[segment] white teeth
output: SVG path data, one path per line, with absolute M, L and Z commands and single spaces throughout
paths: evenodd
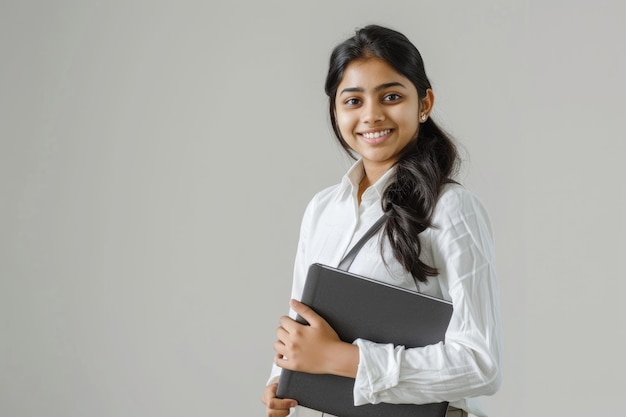
M 364 133 L 361 135 L 367 139 L 375 139 L 390 133 L 391 129 L 387 129 L 382 131 L 371 133 Z

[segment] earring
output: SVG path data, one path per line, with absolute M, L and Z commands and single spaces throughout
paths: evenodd
M 421 121 L 424 122 L 426 121 L 427 117 L 428 116 L 424 113 L 422 113 L 420 117 Z

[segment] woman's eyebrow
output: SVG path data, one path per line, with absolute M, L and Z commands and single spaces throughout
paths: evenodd
M 406 89 L 406 86 L 399 82 L 388 82 L 390 83 L 385 83 L 375 87 L 373 91 L 378 91 L 386 89 L 392 87 L 398 87 L 398 86 Z M 365 90 L 364 88 L 360 87 L 347 87 L 343 89 L 342 89 L 340 93 L 341 94 L 353 92 L 364 92 Z
M 385 83 L 380 85 L 375 88 L 375 91 L 378 91 L 392 87 L 398 87 L 398 86 L 406 89 L 406 88 L 402 83 L 398 82 L 388 82 L 390 83 Z

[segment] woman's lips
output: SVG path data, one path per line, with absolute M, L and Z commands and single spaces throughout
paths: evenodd
M 377 144 L 382 142 L 388 138 L 392 131 L 391 129 L 379 130 L 381 131 L 361 133 L 358 134 L 361 139 L 370 144 Z

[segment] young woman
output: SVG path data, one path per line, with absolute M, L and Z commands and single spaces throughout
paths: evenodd
M 338 141 L 356 161 L 339 184 L 323 190 L 314 196 L 304 213 L 295 264 L 290 315 L 281 318 L 277 334 L 275 365 L 262 397 L 268 417 L 291 416 L 323 416 L 320 412 L 297 406 L 296 400 L 276 398 L 277 381 L 281 368 L 312 373 L 327 373 L 354 378 L 354 405 L 384 402 L 420 404 L 449 401 L 449 416 L 487 416 L 477 397 L 496 393 L 501 383 L 501 334 L 491 226 L 483 205 L 473 194 L 453 180 L 458 162 L 456 146 L 431 117 L 435 98 L 419 52 L 402 33 L 372 24 L 361 29 L 333 50 L 325 87 L 328 96 L 331 122 Z M 358 339 L 351 343 L 342 342 L 331 327 L 311 309 L 299 302 L 309 264 L 317 262 L 335 267 L 347 252 L 384 212 L 388 217 L 385 225 L 361 250 L 350 267 L 351 272 L 451 301 L 454 309 L 444 342 L 420 348 L 405 348 Z M 311 325 L 305 327 L 293 320 L 298 313 Z

